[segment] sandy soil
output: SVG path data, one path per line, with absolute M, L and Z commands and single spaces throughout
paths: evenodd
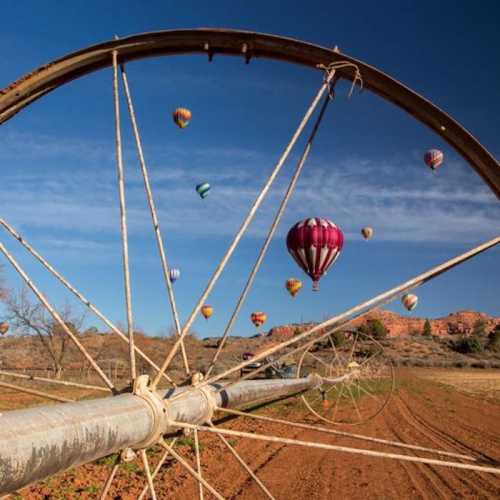
M 333 498 L 366 499 L 500 498 L 500 476 L 435 466 L 422 465 L 382 458 L 372 458 L 345 453 L 311 449 L 230 437 L 230 442 L 268 487 L 277 499 L 329 499 Z M 447 372 L 430 374 L 428 370 L 399 370 L 398 387 L 390 404 L 376 420 L 351 430 L 358 433 L 469 454 L 491 464 L 500 462 L 500 401 L 462 392 L 436 381 L 446 379 Z M 264 497 L 262 493 L 215 435 L 201 435 L 203 475 L 224 497 L 251 500 Z M 34 499 L 55 499 L 98 498 L 100 489 L 110 469 L 111 457 L 67 472 L 22 491 L 19 498 Z M 242 418 L 221 424 L 229 428 L 341 445 L 381 449 L 380 445 L 369 444 L 352 438 L 331 436 L 312 431 L 295 429 L 286 426 Z M 158 498 L 185 500 L 198 497 L 197 484 L 177 462 L 167 459 L 155 482 Z M 139 461 L 120 467 L 108 498 L 129 500 L 137 498 L 146 482 Z M 302 422 L 317 423 L 295 398 L 258 411 L 265 414 Z M 490 374 L 484 372 L 469 374 L 458 371 L 462 378 L 449 371 L 448 376 L 461 381 L 471 379 L 479 388 L 478 376 L 490 378 Z M 190 463 L 194 465 L 193 445 L 188 438 L 177 449 Z M 153 468 L 161 454 L 160 450 L 152 450 L 149 455 Z M 395 448 L 384 447 L 385 452 L 408 453 Z

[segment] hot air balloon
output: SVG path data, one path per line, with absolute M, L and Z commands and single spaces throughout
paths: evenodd
M 407 310 L 411 311 L 415 309 L 418 303 L 418 297 L 414 294 L 404 294 L 402 298 L 402 303 Z
M 285 286 L 288 291 L 292 297 L 296 297 L 295 296 L 299 291 L 302 287 L 302 283 L 300 280 L 293 278 L 289 278 L 286 282 Z
M 170 280 L 172 284 L 180 277 L 180 270 L 175 268 L 171 268 L 169 274 Z
M 203 199 L 207 196 L 210 189 L 211 188 L 209 183 L 208 182 L 204 182 L 204 183 L 199 184 L 196 186 L 196 190 L 202 199 Z
M 191 119 L 192 116 L 191 111 L 185 108 L 179 107 L 174 111 L 173 115 L 173 119 L 174 121 L 181 129 L 186 127 L 189 123 Z
M 289 230 L 286 242 L 288 251 L 297 263 L 313 281 L 313 290 L 318 292 L 320 279 L 339 256 L 342 249 L 344 239 L 342 231 L 332 222 L 327 219 L 317 217 L 315 218 L 309 218 L 298 222 Z
M 267 319 L 267 315 L 263 312 L 253 312 L 250 317 L 251 320 L 255 327 L 258 328 L 264 324 Z
M 203 305 L 201 309 L 201 312 L 205 319 L 207 320 L 212 316 L 213 312 L 213 307 L 208 305 Z
M 367 240 L 371 239 L 373 235 L 373 231 L 374 232 L 372 228 L 368 226 L 361 228 L 361 233 L 364 239 Z
M 435 149 L 431 149 L 426 152 L 424 156 L 424 160 L 427 166 L 431 168 L 432 170 L 436 170 L 440 167 L 443 162 L 444 156 L 442 151 Z
M 3 335 L 7 333 L 9 329 L 9 324 L 6 322 L 0 322 L 0 334 Z

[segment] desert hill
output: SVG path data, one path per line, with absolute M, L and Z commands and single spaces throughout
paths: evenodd
M 487 332 L 491 331 L 498 324 L 500 324 L 500 317 L 494 317 L 482 312 L 465 310 L 452 313 L 446 316 L 434 319 L 429 319 L 432 330 L 432 335 L 442 337 L 446 337 L 452 335 L 471 335 L 475 324 L 479 321 L 484 322 L 484 327 Z M 356 328 L 370 320 L 377 319 L 381 321 L 387 329 L 389 337 L 402 337 L 422 332 L 426 318 L 417 317 L 412 314 L 402 315 L 382 309 L 376 309 L 363 317 L 358 319 L 353 322 L 352 327 Z M 284 337 L 288 338 L 309 328 L 311 324 L 303 325 L 285 325 L 271 328 L 269 332 L 269 336 Z
M 18 335 L 14 332 L 0 338 L 0 370 L 7 370 L 47 372 L 47 377 L 53 370 L 53 364 L 47 351 L 38 337 L 27 335 Z M 392 352 L 391 357 L 398 358 L 400 353 L 405 350 L 415 351 L 410 345 L 414 346 L 421 340 L 425 319 L 409 315 L 405 316 L 382 309 L 378 309 L 369 313 L 363 318 L 354 321 L 352 328 L 357 328 L 373 319 L 379 319 L 388 331 L 388 349 Z M 471 335 L 479 320 L 482 324 L 486 335 L 500 324 L 500 318 L 473 311 L 457 311 L 447 316 L 430 320 L 433 337 L 441 340 L 440 348 L 443 356 L 450 354 L 449 341 Z M 128 372 L 128 345 L 113 334 L 90 331 L 79 334 L 79 340 L 104 370 L 111 376 L 125 376 Z M 241 354 L 246 351 L 257 352 L 263 345 L 289 338 L 310 328 L 314 323 L 274 326 L 262 335 L 257 337 L 233 337 L 229 339 L 221 357 L 222 365 L 228 367 L 241 360 Z M 135 332 L 136 345 L 148 355 L 155 363 L 160 364 L 174 343 L 172 337 L 152 337 L 140 332 Z M 218 338 L 214 337 L 201 340 L 193 336 L 188 336 L 186 344 L 192 366 L 200 368 L 208 364 L 217 346 Z M 90 366 L 71 342 L 67 340 L 62 364 L 66 373 L 71 372 L 76 376 L 83 376 L 91 372 Z M 182 375 L 181 358 L 177 355 L 172 365 L 173 370 Z M 138 356 L 137 363 L 139 370 L 147 370 L 147 363 Z M 419 355 L 424 353 L 420 348 L 415 350 Z M 436 341 L 433 350 L 439 349 Z

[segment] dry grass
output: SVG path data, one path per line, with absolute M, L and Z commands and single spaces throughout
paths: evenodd
M 458 391 L 500 400 L 500 371 L 496 370 L 489 370 L 455 369 L 424 368 L 411 370 L 418 377 L 447 385 L 453 386 Z

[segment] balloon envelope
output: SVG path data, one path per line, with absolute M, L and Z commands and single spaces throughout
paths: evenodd
M 286 282 L 285 286 L 288 291 L 292 297 L 296 297 L 295 296 L 299 291 L 302 287 L 302 283 L 300 280 L 293 278 L 289 278 Z
M 211 317 L 213 313 L 213 307 L 208 305 L 204 305 L 201 309 L 201 312 L 205 319 L 207 319 Z
M 6 322 L 0 322 L 0 334 L 3 335 L 7 333 L 9 329 L 9 324 Z
M 171 268 L 169 274 L 170 280 L 173 284 L 180 276 L 180 270 L 175 268 Z
M 336 260 L 340 254 L 343 246 L 344 239 L 342 231 L 331 221 L 327 219 L 318 217 L 314 218 L 309 218 L 298 222 L 289 230 L 286 241 L 288 250 L 291 255 L 304 272 L 313 280 L 313 290 L 319 290 L 319 281 L 329 268 Z
M 426 152 L 424 156 L 424 160 L 427 166 L 434 170 L 440 167 L 443 162 L 444 158 L 443 152 L 437 149 L 431 149 Z
M 211 188 L 209 183 L 208 182 L 204 182 L 204 183 L 199 184 L 196 186 L 196 190 L 202 199 L 204 199 L 208 194 Z
M 371 239 L 373 235 L 373 231 L 374 232 L 372 228 L 368 226 L 362 228 L 361 233 L 364 239 L 367 240 Z
M 401 299 L 404 306 L 408 311 L 411 311 L 415 309 L 418 303 L 418 297 L 414 294 L 405 294 Z
M 258 328 L 264 324 L 267 319 L 267 315 L 263 312 L 258 311 L 260 312 L 253 312 L 250 317 L 251 320 L 255 327 Z
M 179 107 L 173 113 L 173 119 L 177 126 L 178 124 L 179 128 L 185 128 L 189 123 L 191 119 L 192 116 L 191 111 L 185 108 Z

